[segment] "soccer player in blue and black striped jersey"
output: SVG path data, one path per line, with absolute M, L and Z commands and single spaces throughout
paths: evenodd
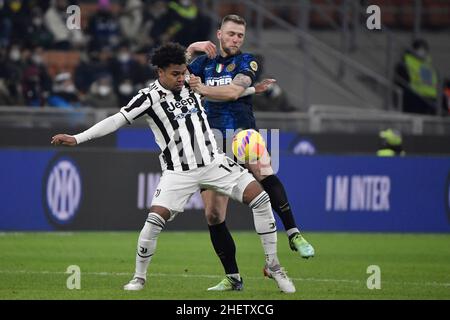
M 209 41 L 196 42 L 190 45 L 187 50 L 188 57 L 198 52 L 206 53 L 197 57 L 189 64 L 188 68 L 191 73 L 190 87 L 205 97 L 204 105 L 206 110 L 211 128 L 221 131 L 223 137 L 227 137 L 227 130 L 246 129 L 256 129 L 255 119 L 253 114 L 251 94 L 267 89 L 272 81 L 268 80 L 258 86 L 254 84 L 258 68 L 258 64 L 253 55 L 239 51 L 245 37 L 246 23 L 244 19 L 237 15 L 229 15 L 223 18 L 220 28 L 217 32 L 220 48 L 218 53 L 215 45 Z M 238 282 L 240 277 L 235 256 L 236 252 L 234 241 L 225 223 L 225 218 L 228 198 L 206 189 L 201 195 L 205 204 L 205 212 L 209 227 L 211 239 L 216 252 L 224 267 L 227 277 L 217 285 L 208 289 L 221 291 L 228 290 L 234 290 L 233 281 Z M 283 223 L 288 236 L 291 249 L 299 252 L 301 257 L 306 258 L 314 256 L 314 249 L 301 235 L 295 221 L 283 184 L 274 173 L 270 166 L 262 171 L 263 164 L 245 164 L 270 196 L 273 209 L 277 212 Z M 224 149 L 230 148 L 231 138 L 223 144 Z M 264 270 L 265 275 L 269 274 L 266 266 Z

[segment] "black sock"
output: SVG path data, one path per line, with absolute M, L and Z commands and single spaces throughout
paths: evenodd
M 264 189 L 269 195 L 272 207 L 281 219 L 285 229 L 286 230 L 292 229 L 297 227 L 295 221 L 294 217 L 290 208 L 286 193 L 283 185 L 276 175 L 271 175 L 260 181 L 260 182 Z
M 234 241 L 224 221 L 217 225 L 209 225 L 210 237 L 214 248 L 216 253 L 220 259 L 225 271 L 225 274 L 234 274 L 239 273 L 235 255 L 236 253 L 236 249 Z

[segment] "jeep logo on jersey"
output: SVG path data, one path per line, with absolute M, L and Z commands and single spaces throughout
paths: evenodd
M 166 109 L 170 112 L 174 112 L 175 110 L 183 107 L 195 105 L 195 99 L 191 97 L 188 97 L 188 98 L 180 100 L 180 101 L 173 102 L 169 102 L 169 108 Z
M 76 214 L 80 204 L 82 187 L 80 174 L 76 166 L 72 160 L 66 157 L 62 157 L 51 163 L 46 178 L 46 183 L 44 183 L 44 189 L 47 212 L 51 220 L 59 224 L 66 224 L 72 220 Z

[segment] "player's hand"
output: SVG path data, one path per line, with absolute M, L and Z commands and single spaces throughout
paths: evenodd
M 73 146 L 77 145 L 77 143 L 76 139 L 72 136 L 65 134 L 58 134 L 52 137 L 52 139 L 51 144 L 56 145 L 62 145 Z
M 272 84 L 276 82 L 276 80 L 274 79 L 263 79 L 261 82 L 257 83 L 254 86 L 256 95 L 257 94 L 262 93 L 266 91 Z
M 210 41 L 200 41 L 192 44 L 189 49 L 193 51 L 199 51 L 203 52 L 207 54 L 208 58 L 212 59 L 213 58 L 217 55 L 217 48 L 215 44 Z
M 189 85 L 192 90 L 196 91 L 196 92 L 201 94 L 201 90 L 203 86 L 203 84 L 200 77 L 194 76 L 195 75 L 190 75 Z

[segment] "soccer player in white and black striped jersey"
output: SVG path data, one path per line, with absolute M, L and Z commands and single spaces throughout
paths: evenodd
M 185 82 L 186 67 L 185 48 L 177 44 L 169 43 L 156 49 L 150 61 L 158 68 L 158 79 L 147 88 L 141 90 L 120 112 L 105 119 L 78 135 L 56 134 L 52 139 L 52 144 L 73 146 L 110 133 L 140 117 L 145 117 L 161 150 L 160 160 L 163 173 L 152 202 L 147 220 L 139 236 L 136 257 L 136 267 L 133 279 L 124 286 L 124 290 L 140 290 L 144 288 L 148 266 L 156 249 L 157 239 L 165 224 L 184 210 L 184 206 L 192 195 L 201 188 L 211 189 L 249 205 L 253 213 L 255 229 L 260 236 L 266 258 L 266 263 L 274 270 L 271 274 L 281 291 L 287 293 L 295 292 L 295 286 L 281 267 L 277 255 L 277 237 L 275 220 L 272 211 L 269 197 L 252 175 L 218 150 L 199 96 L 191 90 Z M 229 279 L 236 290 L 242 289 L 242 280 Z

